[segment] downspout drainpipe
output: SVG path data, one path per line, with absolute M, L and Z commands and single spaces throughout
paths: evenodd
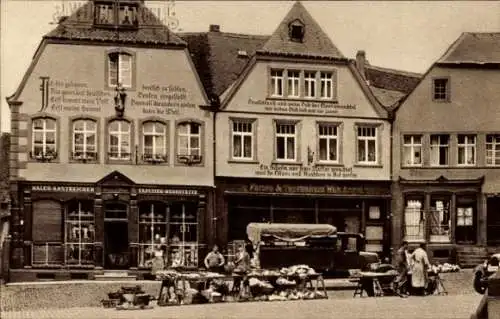
M 213 118 L 212 127 L 213 133 L 212 145 L 213 159 L 212 168 L 213 170 L 214 190 L 212 214 L 212 222 L 211 220 L 213 230 L 214 238 L 214 242 L 218 244 L 217 223 L 218 219 L 217 214 L 217 188 L 215 184 L 216 172 L 217 155 L 216 148 L 216 121 L 218 108 L 215 108 L 212 110 L 213 114 Z

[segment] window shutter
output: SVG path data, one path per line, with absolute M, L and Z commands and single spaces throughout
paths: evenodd
M 41 200 L 33 203 L 33 240 L 36 242 L 62 242 L 62 207 L 59 202 L 52 200 Z

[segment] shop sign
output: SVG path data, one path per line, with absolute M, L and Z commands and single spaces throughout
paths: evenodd
M 35 192 L 55 192 L 76 193 L 92 193 L 96 192 L 94 187 L 86 186 L 67 186 L 45 185 L 32 185 L 31 189 Z
M 268 100 L 270 99 L 260 100 L 249 98 L 247 103 L 251 106 L 263 106 L 264 110 L 268 112 L 281 113 L 289 113 L 312 114 L 325 115 L 332 114 L 336 114 L 343 110 L 356 110 L 357 106 L 350 104 L 343 105 L 338 103 L 319 101 L 300 101 L 278 100 Z
M 138 191 L 139 194 L 150 194 L 171 195 L 182 195 L 186 196 L 193 195 L 198 195 L 198 191 L 197 190 L 189 189 L 172 189 L 152 188 L 139 188 Z
M 296 177 L 319 178 L 356 178 L 357 176 L 352 167 L 336 167 L 319 165 L 321 166 L 301 166 L 297 165 L 275 164 L 270 165 L 260 164 L 258 168 L 255 171 L 255 175 L 266 177 Z
M 278 194 L 282 193 L 295 194 L 325 194 L 329 195 L 334 194 L 355 194 L 359 195 L 366 194 L 388 194 L 390 191 L 380 188 L 369 188 L 362 186 L 325 185 L 301 185 L 279 184 L 272 185 L 266 184 L 259 184 L 253 183 L 244 187 L 246 192 L 261 193 L 274 193 Z

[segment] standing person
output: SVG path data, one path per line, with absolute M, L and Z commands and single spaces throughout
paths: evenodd
M 404 296 L 405 291 L 403 293 L 402 289 L 407 280 L 408 272 L 409 268 L 408 261 L 408 243 L 404 240 L 402 244 L 398 250 L 396 256 L 396 266 L 398 273 L 396 280 L 396 291 L 400 296 Z
M 425 292 L 425 288 L 427 281 L 427 270 L 430 266 L 430 265 L 426 251 L 426 247 L 425 243 L 421 243 L 419 248 L 414 251 L 411 256 L 411 260 L 413 261 L 412 274 L 412 285 L 417 295 L 423 296 Z
M 204 260 L 205 267 L 210 271 L 217 272 L 223 272 L 223 268 L 225 261 L 224 256 L 219 252 L 218 247 L 217 245 L 214 245 L 212 249 L 207 255 Z

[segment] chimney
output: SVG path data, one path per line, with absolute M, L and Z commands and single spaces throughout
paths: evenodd
M 209 32 L 220 32 L 220 25 L 211 24 L 209 27 Z
M 366 65 L 366 55 L 364 50 L 359 50 L 356 55 L 356 66 L 359 71 L 364 79 L 366 80 L 365 63 Z

